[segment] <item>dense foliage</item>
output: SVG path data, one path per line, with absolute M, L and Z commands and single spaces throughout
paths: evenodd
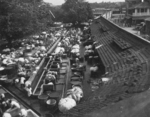
M 52 16 L 50 12 L 49 13 L 50 7 L 48 4 L 44 3 L 43 4 L 41 0 L 0 0 L 0 39 L 4 38 L 5 39 L 10 43 L 14 40 L 22 37 L 29 34 L 36 32 L 40 30 L 44 30 L 48 25 L 52 23 Z
M 66 0 L 66 2 L 62 5 L 63 21 L 63 22 L 67 23 L 71 23 L 76 24 L 76 23 L 81 24 L 79 23 L 84 22 L 88 21 L 88 20 L 93 18 L 93 16 L 91 8 L 89 4 L 90 3 L 85 2 L 82 0 Z
M 54 20 L 57 21 L 62 21 L 68 23 L 74 23 L 72 24 L 78 23 L 85 22 L 92 18 L 93 16 L 91 8 L 89 3 L 85 2 L 83 1 L 85 0 L 66 0 L 66 1 L 62 6 L 56 7 L 52 7 L 51 4 L 43 2 L 43 0 L 0 0 L 0 39 L 5 39 L 9 42 L 10 46 L 13 40 L 19 39 L 27 35 L 37 32 L 45 30 L 50 26 L 52 25 Z

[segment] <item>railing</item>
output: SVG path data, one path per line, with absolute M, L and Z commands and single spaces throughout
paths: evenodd
M 30 111 L 30 116 L 32 113 L 32 116 L 30 117 L 39 117 L 42 115 L 30 106 L 22 99 L 17 95 L 11 91 L 7 88 L 7 89 L 3 87 L 0 85 L 0 89 L 1 89 L 7 92 L 8 93 L 15 99 L 25 108 L 26 108 L 29 113 Z
M 49 59 L 47 58 L 48 59 L 44 58 L 43 59 L 39 66 L 40 66 L 40 68 L 37 72 L 37 74 L 34 74 L 30 79 L 32 80 L 30 80 L 32 84 L 31 85 L 33 93 L 34 92 L 37 85 L 37 83 L 39 79 L 38 79 L 41 74 L 42 74 L 43 70 L 43 69 L 47 63 Z M 48 53 L 54 52 L 53 51 L 56 47 L 58 43 L 60 40 L 59 38 L 49 50 Z
M 133 13 L 133 16 L 150 16 L 150 13 L 146 12 L 148 13 Z

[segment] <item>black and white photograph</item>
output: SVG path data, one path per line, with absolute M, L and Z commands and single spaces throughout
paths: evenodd
M 150 73 L 148 72 L 150 69 L 150 0 L 0 0 L 0 117 L 150 117 Z

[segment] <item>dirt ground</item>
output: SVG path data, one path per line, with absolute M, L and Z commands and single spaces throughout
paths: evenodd
M 150 117 L 150 90 L 147 90 L 147 91 L 140 94 L 138 94 L 132 97 L 119 102 L 115 104 L 113 104 L 102 109 L 100 110 L 102 111 L 95 111 L 91 113 L 85 115 L 84 117 Z

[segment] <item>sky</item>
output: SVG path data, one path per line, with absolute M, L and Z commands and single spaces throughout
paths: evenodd
M 124 2 L 126 0 L 85 0 L 88 2 L 93 3 L 94 2 L 98 2 L 98 3 L 103 1 L 104 2 L 110 2 L 108 1 L 113 2 Z M 44 0 L 45 2 L 52 3 L 54 5 L 60 5 L 64 3 L 64 0 Z

